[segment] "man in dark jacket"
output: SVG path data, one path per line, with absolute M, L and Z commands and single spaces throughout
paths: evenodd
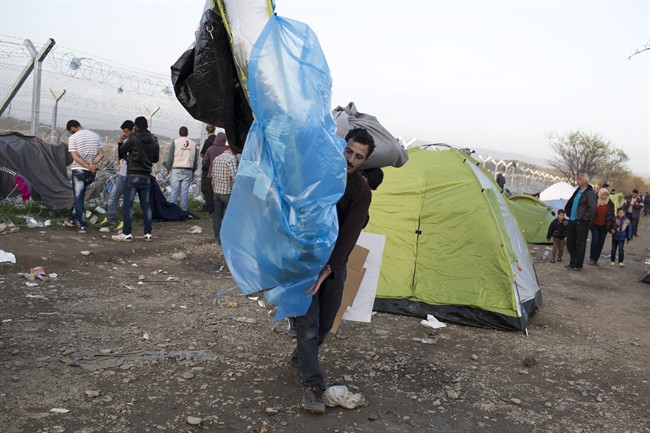
M 565 208 L 566 216 L 569 221 L 567 229 L 567 246 L 570 256 L 570 263 L 566 267 L 571 270 L 576 271 L 581 271 L 583 266 L 587 239 L 590 228 L 596 213 L 597 203 L 597 194 L 589 184 L 589 176 L 583 173 L 578 176 L 577 182 L 578 187 L 567 203 Z
M 303 388 L 303 406 L 305 410 L 317 413 L 325 413 L 325 404 L 322 393 L 325 389 L 325 381 L 319 367 L 318 354 L 319 346 L 330 331 L 340 306 L 346 274 L 346 263 L 366 220 L 371 200 L 371 191 L 367 183 L 357 171 L 372 153 L 375 146 L 373 137 L 364 128 L 355 128 L 346 134 L 346 144 L 343 154 L 347 161 L 347 180 L 345 192 L 337 204 L 337 213 L 339 225 L 339 233 L 332 253 L 325 268 L 320 272 L 316 282 L 305 294 L 312 296 L 311 304 L 306 314 L 295 318 L 297 337 L 297 345 L 291 358 L 291 366 L 298 372 Z
M 150 178 L 153 164 L 159 161 L 159 146 L 157 138 L 147 130 L 148 124 L 146 117 L 137 117 L 135 121 L 134 132 L 118 149 L 119 158 L 127 161 L 127 171 L 125 180 L 123 200 L 123 218 L 124 224 L 122 233 L 112 236 L 112 240 L 129 242 L 133 240 L 132 232 L 133 202 L 137 191 L 144 221 L 144 241 L 152 241 L 152 211 L 149 198 Z
M 626 217 L 630 220 L 632 227 L 633 236 L 638 237 L 637 230 L 638 232 L 638 226 L 641 214 L 644 204 L 640 197 L 637 189 L 634 189 L 631 195 L 627 196 L 623 205 L 626 211 Z
M 210 165 L 206 165 L 204 160 L 202 165 L 201 182 L 201 191 L 205 200 L 204 210 L 208 210 L 209 218 L 212 218 L 215 208 L 214 204 L 212 187 L 208 176 Z M 216 128 L 214 125 L 207 125 L 206 132 L 208 132 L 208 136 L 204 142 L 203 146 L 200 153 L 201 158 L 203 159 L 210 148 L 215 144 L 216 140 L 215 132 Z

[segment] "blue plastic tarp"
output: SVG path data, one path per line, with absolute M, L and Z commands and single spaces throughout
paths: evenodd
M 306 314 L 312 296 L 303 294 L 313 283 L 331 255 L 338 233 L 336 204 L 344 192 L 346 179 L 346 164 L 342 154 L 344 141 L 336 135 L 336 125 L 331 114 L 331 78 L 326 60 L 315 35 L 307 25 L 290 19 L 273 16 L 269 20 L 252 49 L 248 70 L 249 99 L 255 118 L 246 140 L 237 176 L 220 234 L 225 260 L 238 286 L 246 296 L 264 290 L 266 299 L 278 307 L 275 319 Z

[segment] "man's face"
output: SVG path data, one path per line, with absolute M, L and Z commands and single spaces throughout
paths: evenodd
M 584 176 L 579 176 L 577 180 L 577 183 L 580 188 L 584 188 L 587 184 L 587 182 Z
M 360 168 L 366 160 L 369 146 L 359 143 L 351 139 L 351 140 L 347 142 L 346 146 L 343 152 L 343 154 L 346 159 L 347 163 L 347 173 L 349 174 L 354 172 Z
M 127 128 L 123 128 L 125 129 L 122 129 L 123 133 L 124 136 L 128 138 L 132 133 L 133 131 Z
M 80 127 L 70 127 L 72 128 L 68 129 L 68 133 L 71 135 L 75 133 L 81 129 Z
M 625 216 L 625 211 L 623 210 L 619 210 L 618 213 L 618 217 L 621 218 L 624 216 Z
M 565 214 L 563 213 L 558 213 L 557 217 L 560 222 L 564 220 Z
M 633 191 L 632 196 L 632 197 L 636 199 L 638 197 L 638 193 L 634 193 Z

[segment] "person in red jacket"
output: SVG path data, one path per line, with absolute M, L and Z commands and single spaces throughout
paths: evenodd
M 590 265 L 598 266 L 598 260 L 602 252 L 607 235 L 614 223 L 615 215 L 615 205 L 609 198 L 609 191 L 605 188 L 601 188 L 598 193 L 596 212 L 591 228 Z

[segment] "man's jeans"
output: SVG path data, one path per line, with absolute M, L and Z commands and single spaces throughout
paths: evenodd
M 319 367 L 318 352 L 320 346 L 331 329 L 340 307 L 344 284 L 346 277 L 346 270 L 325 280 L 317 294 L 312 297 L 312 301 L 306 315 L 295 318 L 297 337 L 297 346 L 291 357 L 291 363 L 299 366 L 301 379 L 303 386 L 314 386 L 325 390 L 325 381 Z
M 69 216 L 70 220 L 74 222 L 78 228 L 86 228 L 87 224 L 86 222 L 85 207 L 84 203 L 87 186 L 95 180 L 96 174 L 86 170 L 75 169 L 71 173 L 71 181 L 74 199 L 72 208 Z
M 135 196 L 137 191 L 141 208 L 143 213 L 144 225 L 144 234 L 152 234 L 152 210 L 150 202 L 150 176 L 134 176 L 126 175 L 125 180 L 123 199 L 123 233 L 126 235 L 131 234 L 132 230 L 133 209 Z
M 188 211 L 189 190 L 192 180 L 193 170 L 189 169 L 176 168 L 171 170 L 171 176 L 170 181 L 171 191 L 170 202 L 175 204 L 180 190 L 180 206 L 183 211 Z
M 213 227 L 215 240 L 220 244 L 220 232 L 222 223 L 229 200 L 230 196 L 229 194 L 214 194 L 214 204 Z
M 106 218 L 111 222 L 113 222 L 118 205 L 120 196 L 123 194 L 125 180 L 125 176 L 117 175 L 114 181 L 110 196 L 108 201 Z

